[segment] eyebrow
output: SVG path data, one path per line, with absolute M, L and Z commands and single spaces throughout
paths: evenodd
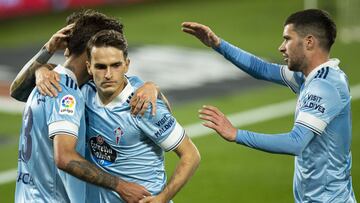
M 95 63 L 94 66 L 97 67 L 102 67 L 102 68 L 107 66 L 107 64 L 101 63 Z M 117 65 L 120 65 L 124 62 L 120 61 L 115 62 L 108 65 L 112 66 Z
M 106 68 L 106 64 L 99 63 L 95 63 L 94 66 L 95 67 L 104 67 L 105 66 Z
M 118 62 L 115 62 L 109 65 L 112 66 L 116 65 L 120 64 L 120 65 L 124 62 L 120 61 L 116 61 Z

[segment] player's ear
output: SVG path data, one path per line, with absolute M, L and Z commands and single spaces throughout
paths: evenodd
M 314 48 L 315 44 L 315 40 L 316 40 L 314 36 L 312 35 L 308 35 L 304 38 L 305 42 L 305 46 L 307 50 L 312 50 Z
M 91 64 L 87 59 L 86 63 L 86 67 L 87 67 L 88 74 L 92 76 L 91 68 Z

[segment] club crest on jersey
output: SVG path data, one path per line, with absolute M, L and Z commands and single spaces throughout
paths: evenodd
M 114 134 L 116 139 L 116 144 L 119 144 L 119 142 L 121 138 L 121 137 L 123 134 L 123 132 L 119 126 L 118 128 L 117 128 L 114 130 Z
M 62 98 L 60 102 L 60 108 L 59 112 L 60 114 L 64 114 L 73 115 L 75 111 L 76 103 L 76 99 L 71 95 L 67 95 L 63 97 Z
M 102 136 L 97 136 L 96 139 L 97 143 L 101 145 L 104 143 L 104 140 Z

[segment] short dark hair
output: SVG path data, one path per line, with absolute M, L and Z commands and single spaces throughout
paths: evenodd
M 71 55 L 80 55 L 85 51 L 87 43 L 93 35 L 102 30 L 115 30 L 118 32 L 123 33 L 123 24 L 118 20 L 114 18 L 108 17 L 103 14 L 93 10 L 87 9 L 71 15 L 67 18 L 67 24 L 76 23 L 71 34 L 68 39 L 68 48 Z
M 87 54 L 90 61 L 91 57 L 91 51 L 93 47 L 113 47 L 123 51 L 124 58 L 127 58 L 128 52 L 128 45 L 126 40 L 123 34 L 115 30 L 102 30 L 94 35 L 89 41 L 87 47 Z
M 309 9 L 301 11 L 292 14 L 285 20 L 284 26 L 289 24 L 293 24 L 295 30 L 300 36 L 304 37 L 309 34 L 314 35 L 320 42 L 320 46 L 326 50 L 329 51 L 335 40 L 336 36 L 336 26 L 330 15 L 325 11 L 317 9 Z

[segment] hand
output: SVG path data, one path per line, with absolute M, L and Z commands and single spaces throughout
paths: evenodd
M 199 110 L 199 118 L 208 122 L 204 122 L 203 125 L 214 130 L 222 137 L 226 140 L 232 142 L 236 141 L 237 130 L 226 117 L 224 114 L 215 107 L 211 106 L 207 106 L 205 104 L 201 110 Z
M 182 25 L 182 31 L 183 31 L 192 35 L 196 37 L 203 43 L 207 46 L 209 47 L 213 47 L 215 48 L 220 46 L 220 41 L 221 41 L 219 37 L 215 35 L 215 33 L 207 26 L 194 22 L 183 22 Z
M 155 83 L 151 82 L 147 82 L 137 90 L 132 98 L 130 102 L 131 108 L 131 114 L 136 115 L 138 114 L 143 115 L 148 108 L 150 103 L 152 107 L 152 115 L 154 116 L 156 112 L 156 102 L 159 92 Z
M 139 201 L 139 203 L 168 203 L 168 200 L 167 200 L 160 195 L 162 194 L 160 194 L 156 196 L 150 196 L 146 197 Z
M 47 66 L 49 64 L 45 64 L 35 71 L 36 83 L 36 85 L 40 93 L 45 96 L 55 97 L 59 94 L 56 93 L 63 91 L 59 83 L 60 79 L 60 77 L 58 73 L 54 71 L 50 71 Z
M 122 182 L 116 187 L 116 191 L 122 198 L 125 202 L 130 203 L 137 203 L 143 198 L 151 195 L 152 194 L 148 192 L 145 187 L 142 186 L 135 183 L 128 182 L 124 181 L 120 181 Z
M 66 40 L 69 36 L 75 24 L 70 24 L 56 32 L 45 45 L 47 51 L 53 54 L 56 51 L 60 50 L 64 50 L 67 46 L 67 40 Z

